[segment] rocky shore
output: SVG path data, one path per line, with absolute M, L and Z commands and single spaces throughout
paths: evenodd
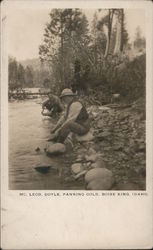
M 84 183 L 84 188 L 94 190 L 98 189 L 103 190 L 145 190 L 146 162 L 145 126 L 145 104 L 144 100 L 140 100 L 130 105 L 121 105 L 95 106 L 88 107 L 88 111 L 90 115 L 91 123 L 91 129 L 93 136 L 91 139 L 91 135 L 84 140 L 75 141 L 73 150 L 76 156 L 71 168 L 66 172 L 65 181 L 79 181 L 80 185 Z

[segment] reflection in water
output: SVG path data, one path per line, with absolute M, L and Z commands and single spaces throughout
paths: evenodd
M 44 150 L 47 142 L 46 141 L 50 135 L 50 131 L 53 121 L 51 118 L 42 117 L 41 112 L 41 105 L 38 101 L 30 100 L 20 102 L 15 102 L 9 103 L 9 188 L 12 189 L 25 190 L 60 189 L 58 190 L 65 189 L 83 189 L 76 183 L 66 183 L 62 178 L 62 169 L 69 169 L 71 165 L 70 159 L 69 155 L 58 157 L 54 157 L 50 158 L 45 155 Z M 53 167 L 58 169 L 58 171 L 50 171 L 46 174 L 42 174 L 34 169 L 38 165 L 49 165 Z M 38 146 L 40 148 L 40 152 L 36 152 L 35 150 Z

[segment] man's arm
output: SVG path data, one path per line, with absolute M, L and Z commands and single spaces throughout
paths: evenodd
M 65 121 L 65 116 L 63 115 L 60 119 L 56 125 L 52 130 L 51 132 L 53 133 L 56 132 L 58 133 L 59 130 L 69 122 L 71 121 L 75 121 L 79 114 L 82 108 L 82 104 L 79 102 L 74 102 L 76 103 L 72 103 L 71 105 L 67 119 Z
M 56 96 L 55 103 L 58 107 L 59 106 L 60 109 L 63 110 L 63 106 L 59 98 L 59 97 Z
M 44 109 L 46 104 L 50 101 L 48 99 L 42 103 L 42 109 Z
M 64 122 L 65 121 L 65 117 L 64 112 L 62 115 L 55 126 L 53 128 L 51 131 L 53 133 L 57 131 L 61 126 Z

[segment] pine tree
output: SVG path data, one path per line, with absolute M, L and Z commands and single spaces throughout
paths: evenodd
M 51 21 L 46 25 L 44 37 L 44 42 L 39 48 L 40 59 L 43 61 L 48 61 L 51 65 L 52 71 L 52 75 L 54 75 L 54 79 L 58 82 L 63 86 L 70 79 L 68 79 L 71 74 L 71 66 L 82 48 L 86 44 L 88 28 L 87 29 L 88 23 L 86 18 L 79 9 L 53 9 L 50 14 Z
M 12 91 L 16 89 L 17 88 L 18 76 L 18 67 L 16 59 L 14 58 L 9 57 L 9 61 L 8 70 L 9 74 L 8 79 L 9 77 L 8 81 L 9 79 L 9 89 Z
M 142 33 L 140 28 L 139 25 L 136 29 L 134 43 L 134 47 L 139 50 L 146 48 L 145 47 L 145 39 L 142 35 Z
M 25 78 L 24 74 L 25 74 L 23 66 L 20 64 L 18 66 L 18 71 L 17 69 L 18 73 L 18 84 L 20 87 L 24 87 L 25 82 Z
M 33 87 L 33 70 L 31 66 L 27 66 L 25 69 L 25 83 L 26 87 Z

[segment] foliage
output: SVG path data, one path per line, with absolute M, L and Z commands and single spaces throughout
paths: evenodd
M 50 21 L 46 25 L 44 32 L 44 40 L 39 49 L 40 61 L 33 63 L 32 60 L 26 63 L 18 63 L 15 59 L 9 58 L 9 88 L 12 89 L 24 87 L 39 87 L 50 88 L 55 94 L 59 94 L 64 87 L 71 87 L 73 91 L 77 90 L 79 94 L 94 95 L 98 101 L 104 97 L 111 99 L 111 95 L 117 92 L 121 94 L 124 99 L 129 98 L 133 99 L 143 95 L 145 91 L 145 39 L 142 35 L 139 26 L 136 30 L 135 39 L 133 44 L 129 44 L 128 33 L 126 27 L 126 17 L 123 9 L 107 9 L 96 11 L 94 15 L 89 29 L 88 21 L 85 15 L 80 9 L 53 9 L 50 13 Z
M 69 84 L 71 80 L 72 76 L 72 71 L 74 62 L 78 56 L 83 61 L 85 53 L 82 53 L 88 43 L 88 22 L 86 18 L 79 9 L 53 9 L 50 14 L 50 19 L 51 17 L 50 23 L 48 23 L 45 29 L 44 42 L 39 48 L 40 59 L 43 61 L 47 61 L 50 63 L 52 70 L 51 75 L 52 73 L 52 79 L 54 84 L 56 83 L 60 89 Z
M 9 90 L 11 90 L 11 91 L 19 89 L 24 87 L 25 81 L 25 72 L 24 68 L 21 64 L 17 62 L 15 58 L 13 58 L 9 57 L 9 61 L 8 70 L 9 74 L 8 78 L 9 86 Z
M 125 55 L 115 56 L 111 56 L 109 55 L 106 62 L 105 63 L 105 67 L 103 68 L 104 72 L 104 75 L 98 79 L 98 78 L 94 77 L 91 81 L 95 83 L 94 84 L 90 86 L 91 91 L 90 92 L 93 97 L 94 93 L 95 99 L 96 100 L 105 103 L 106 103 L 110 102 L 112 94 L 119 93 L 121 96 L 121 100 L 129 102 L 133 101 L 139 98 L 140 97 L 144 97 L 145 95 L 146 70 L 146 60 L 145 53 L 141 55 L 136 57 L 131 61 Z
M 134 47 L 138 49 L 139 50 L 141 50 L 145 48 L 145 38 L 142 36 L 140 27 L 138 26 L 136 29 L 135 38 L 134 43 Z

